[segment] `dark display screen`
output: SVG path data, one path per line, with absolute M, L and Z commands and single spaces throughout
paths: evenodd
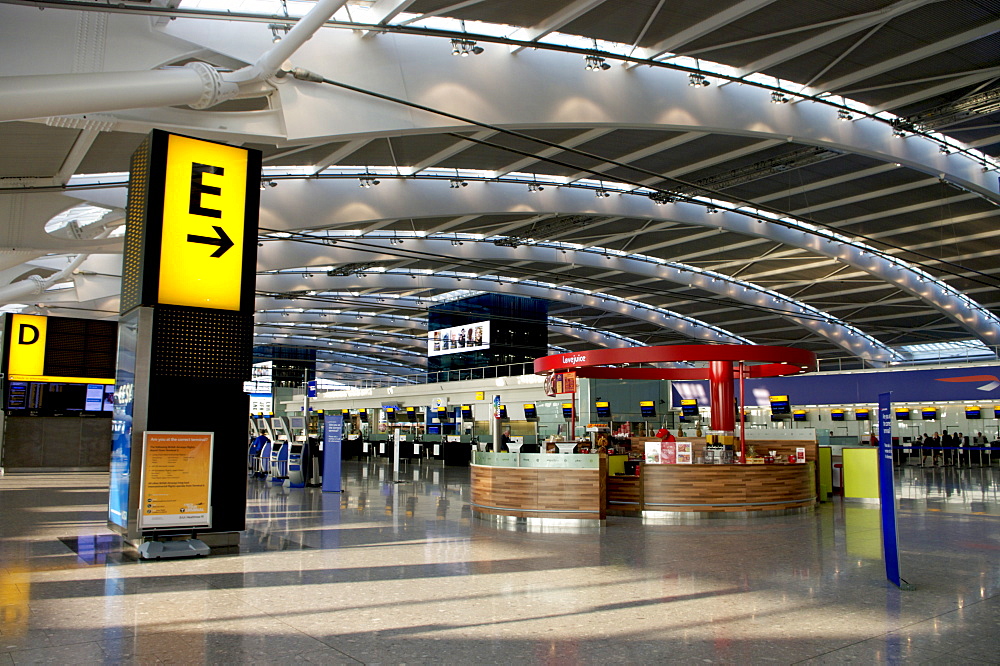
M 796 421 L 803 421 L 807 420 L 807 414 L 805 413 L 794 413 L 793 416 L 793 420 Z
M 655 417 L 656 413 L 655 404 L 651 401 L 644 401 L 640 403 L 640 409 L 642 417 Z
M 922 410 L 921 415 L 923 420 L 937 420 L 937 410 Z
M 537 410 L 534 404 L 525 404 L 524 409 L 525 419 L 537 419 Z
M 967 419 L 981 419 L 981 410 L 978 408 L 973 409 L 968 407 L 965 411 L 965 415 Z
M 862 411 L 857 411 L 855 414 L 855 420 L 869 420 L 869 413 L 866 409 Z
M 611 409 L 609 403 L 605 402 L 597 402 L 596 405 L 596 411 L 598 418 L 611 418 Z
M 899 410 L 895 412 L 895 416 L 897 421 L 906 420 L 910 420 L 910 414 L 909 410 Z
M 845 421 L 845 416 L 844 412 L 840 411 L 841 412 L 831 412 L 831 421 Z
M 47 339 L 45 353 L 45 374 L 50 376 L 71 377 L 112 378 L 115 376 L 117 343 L 117 323 L 113 322 L 54 317 L 49 317 L 47 324 Z

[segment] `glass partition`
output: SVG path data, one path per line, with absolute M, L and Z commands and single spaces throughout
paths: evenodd
M 504 453 L 482 452 L 474 451 L 472 463 L 480 466 L 561 469 L 600 469 L 599 454 L 588 454 L 512 453 Z

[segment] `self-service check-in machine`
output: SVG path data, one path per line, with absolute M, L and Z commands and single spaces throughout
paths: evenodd
M 248 449 L 248 473 L 255 478 L 263 478 L 268 474 L 264 464 L 265 459 L 263 456 L 265 448 L 267 449 L 268 463 L 270 452 L 270 440 L 265 433 L 267 432 L 257 418 L 251 417 L 249 420 L 250 441 Z
M 270 475 L 272 483 L 281 483 L 288 477 L 288 455 L 291 436 L 288 425 L 283 417 L 273 415 L 268 422 L 274 435 L 272 442 L 270 462 Z
M 270 422 L 270 417 L 259 416 L 255 419 L 257 424 L 258 429 L 266 440 L 259 451 L 257 465 L 260 478 L 266 478 L 270 473 L 271 460 L 275 439 L 275 434 Z
M 298 488 L 305 487 L 305 472 L 304 467 L 308 437 L 307 432 L 307 421 L 305 416 L 290 416 L 289 423 L 291 436 L 288 445 L 286 478 L 283 484 L 285 488 Z

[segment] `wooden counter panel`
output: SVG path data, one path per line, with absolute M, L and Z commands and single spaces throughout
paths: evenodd
M 589 470 L 569 469 L 540 469 L 489 467 L 473 465 L 471 469 L 471 499 L 474 510 L 487 514 L 521 517 L 594 519 L 604 519 L 604 480 L 606 476 L 606 468 Z
M 644 504 L 644 510 L 677 511 L 743 511 L 774 510 L 812 506 L 815 502 L 815 475 L 813 462 L 800 465 L 645 465 L 642 472 Z
M 641 477 L 633 476 L 608 476 L 607 481 L 607 489 L 606 493 L 608 508 L 623 511 L 641 511 L 642 493 Z

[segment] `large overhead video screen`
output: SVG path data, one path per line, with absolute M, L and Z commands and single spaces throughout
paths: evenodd
M 436 356 L 489 349 L 490 345 L 490 321 L 483 321 L 428 332 L 428 356 Z

